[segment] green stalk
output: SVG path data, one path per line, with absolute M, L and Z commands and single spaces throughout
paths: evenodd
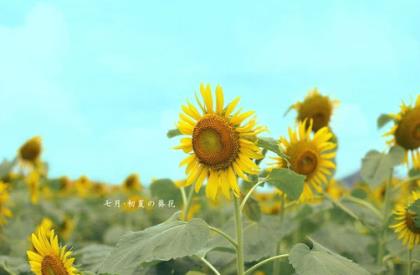
M 383 224 L 382 233 L 380 237 L 379 236 L 378 248 L 377 263 L 381 265 L 382 265 L 382 259 L 384 255 L 384 248 L 386 236 L 386 227 L 388 222 L 390 203 L 390 196 L 391 186 L 393 175 L 393 170 L 392 168 L 390 177 L 386 184 L 385 196 L 384 200 L 383 215 L 384 219 L 383 220 Z
M 240 205 L 239 200 L 234 194 L 233 197 L 234 203 L 235 221 L 236 231 L 236 235 L 237 241 L 236 239 L 237 246 L 236 250 L 237 254 L 237 274 L 240 275 L 244 275 L 244 249 L 243 236 L 242 219 Z
M 286 258 L 290 255 L 288 254 L 282 254 L 284 255 L 279 255 L 268 258 L 256 264 L 247 270 L 244 274 L 246 275 L 250 274 L 254 271 L 258 269 L 260 267 L 269 262 Z
M 188 216 L 188 214 L 192 204 L 192 200 L 194 192 L 194 186 L 191 186 L 190 188 L 186 202 L 184 203 L 183 212 L 183 220 L 186 221 Z
M 283 193 L 281 197 L 281 211 L 280 215 L 281 219 L 281 226 L 283 226 L 284 219 L 285 213 L 285 194 Z M 273 261 L 273 275 L 277 275 L 281 274 L 281 270 L 280 261 Z M 278 255 L 280 254 L 281 246 L 281 241 L 278 241 L 276 247 L 276 254 Z
M 412 275 L 412 251 L 410 248 L 408 251 L 408 256 L 407 271 L 407 275 Z

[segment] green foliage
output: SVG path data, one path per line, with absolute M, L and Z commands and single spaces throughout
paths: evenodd
M 331 251 L 314 241 L 311 241 L 312 243 L 311 247 L 305 244 L 301 243 L 295 245 L 290 252 L 289 261 L 295 269 L 298 275 L 312 275 L 316 274 L 329 275 L 347 275 L 352 274 L 363 275 L 367 275 L 370 273 L 352 261 L 337 254 Z
M 175 128 L 177 129 L 172 129 L 167 132 L 167 136 L 168 138 L 172 138 L 183 134 L 178 130 L 180 129 Z
M 285 193 L 290 200 L 295 200 L 299 198 L 303 190 L 303 185 L 305 180 L 305 176 L 298 174 L 291 170 L 286 168 L 277 168 L 272 170 L 268 176 L 267 182 L 268 182 Z
M 167 201 L 172 200 L 176 203 L 174 204 L 178 206 L 182 204 L 182 197 L 180 192 L 173 181 L 169 179 L 159 179 L 157 180 L 152 182 L 151 187 L 150 185 L 150 190 L 152 197 L 163 200 Z
M 378 129 L 382 128 L 383 127 L 387 124 L 392 121 L 394 121 L 394 118 L 391 116 L 387 114 L 382 114 L 378 117 L 377 121 L 377 125 Z
M 189 222 L 180 221 L 175 217 L 179 214 L 174 214 L 169 220 L 141 231 L 129 233 L 123 236 L 118 243 L 116 248 L 113 249 L 108 257 L 103 261 L 100 271 L 105 272 L 117 272 L 123 274 L 133 274 L 136 268 L 143 263 L 158 260 L 166 261 L 171 259 L 198 254 L 199 251 L 204 248 L 209 237 L 209 231 L 208 226 L 202 219 L 193 219 Z
M 251 197 L 249 197 L 246 204 L 245 205 L 243 210 L 245 215 L 251 220 L 257 222 L 261 220 L 261 210 L 259 204 L 256 200 Z
M 259 137 L 257 141 L 257 145 L 262 148 L 269 151 L 273 152 L 279 156 L 287 160 L 288 158 L 283 152 L 280 147 L 278 141 L 270 137 Z

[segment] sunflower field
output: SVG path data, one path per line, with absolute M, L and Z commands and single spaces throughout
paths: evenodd
M 221 87 L 202 84 L 192 100 L 181 105 L 176 129 L 168 129 L 167 137 L 173 139 L 174 150 L 181 150 L 185 155 L 178 165 L 186 172 L 183 180 L 158 178 L 149 183 L 142 182 L 139 174 L 133 173 L 117 185 L 94 181 L 87 176 L 71 179 L 67 177 L 51 178 L 48 174 L 48 165 L 42 156 L 42 137 L 32 137 L 18 148 L 16 157 L 0 163 L 0 274 L 73 275 L 77 274 L 130 275 L 265 275 L 315 275 L 420 274 L 420 94 L 414 102 L 402 103 L 398 112 L 387 115 L 386 109 L 376 122 L 388 145 L 386 151 L 369 151 L 361 161 L 359 174 L 342 179 L 335 177 L 336 157 L 340 142 L 329 123 L 339 102 L 313 88 L 302 100 L 291 105 L 286 115 L 296 115 L 296 123 L 290 126 L 285 136 L 270 138 L 267 126 L 257 120 L 256 114 L 240 104 L 240 97 L 229 99 Z

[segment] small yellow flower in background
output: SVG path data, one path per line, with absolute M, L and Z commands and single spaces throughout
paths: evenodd
M 333 136 L 327 127 L 321 128 L 312 135 L 312 123 L 307 124 L 305 121 L 298 123 L 297 132 L 289 128 L 289 141 L 285 137 L 281 137 L 279 142 L 285 153 L 289 158 L 290 168 L 295 172 L 306 176 L 303 192 L 300 198 L 302 200 L 308 200 L 312 198 L 314 191 L 318 192 L 322 192 L 322 185 L 328 182 L 327 176 L 331 176 L 336 166 L 332 160 L 336 157 L 336 152 L 332 151 L 337 145 L 330 141 Z M 276 166 L 282 168 L 288 167 L 288 163 L 284 158 L 276 157 Z
M 42 225 L 41 228 L 34 233 L 33 233 L 31 238 L 33 249 L 27 251 L 27 254 L 31 268 L 31 271 L 38 275 L 74 275 L 79 274 L 78 270 L 73 266 L 74 258 L 71 258 L 71 251 L 68 251 L 66 247 L 61 247 L 58 243 L 58 239 L 53 230 L 50 230 Z
M 239 101 L 238 97 L 224 107 L 224 94 L 221 86 L 216 86 L 215 99 L 213 97 L 210 85 L 201 84 L 199 89 L 204 102 L 196 96 L 198 109 L 189 102 L 182 107 L 182 111 L 177 127 L 182 134 L 188 136 L 181 139 L 181 144 L 175 148 L 183 151 L 189 155 L 179 164 L 186 167 L 187 179 L 184 186 L 195 184 L 196 193 L 207 179 L 206 196 L 214 201 L 220 192 L 229 200 L 231 191 L 239 198 L 240 192 L 237 177 L 248 180 L 247 174 L 258 174 L 259 168 L 253 160 L 260 159 L 262 155 L 259 148 L 256 144 L 256 135 L 265 130 L 265 128 L 257 125 L 253 112 L 234 111 Z
M 124 180 L 123 185 L 124 190 L 128 191 L 129 192 L 133 191 L 135 192 L 139 192 L 142 190 L 142 186 L 140 180 L 140 176 L 136 173 L 134 173 L 130 175 Z
M 325 191 L 333 198 L 337 200 L 341 198 L 346 192 L 345 188 L 338 182 L 333 178 L 329 181 Z
M 26 163 L 29 163 L 34 165 L 39 160 L 42 150 L 42 140 L 40 136 L 35 136 L 24 143 L 20 148 L 18 152 L 19 159 Z
M 392 136 L 393 138 L 387 142 L 391 145 L 398 145 L 402 147 L 406 150 L 406 159 L 408 162 L 408 156 L 411 151 L 413 157 L 415 152 L 420 148 L 420 95 L 418 95 L 416 102 L 414 106 L 407 105 L 403 102 L 400 108 L 400 112 L 397 114 L 389 114 L 394 120 L 394 125 L 389 132 L 384 135 L 388 136 Z
M 79 197 L 83 198 L 86 197 L 89 193 L 91 187 L 91 183 L 88 177 L 84 176 L 81 176 L 80 178 L 76 180 L 74 186 L 75 184 L 76 191 Z
M 30 198 L 32 204 L 37 204 L 39 200 L 39 193 L 40 181 L 40 177 L 39 173 L 35 170 L 34 170 L 30 172 L 25 179 L 25 181 L 27 185 L 29 190 Z
M 398 236 L 403 242 L 410 250 L 420 243 L 420 227 L 417 227 L 415 223 L 416 214 L 409 210 L 409 208 L 412 204 L 420 199 L 420 192 L 413 192 L 412 194 L 406 203 L 400 203 L 396 205 L 394 212 L 396 223 L 390 226 Z
M 297 111 L 297 121 L 301 122 L 313 120 L 313 124 L 312 128 L 314 132 L 319 130 L 324 127 L 328 127 L 335 107 L 340 103 L 336 100 L 332 100 L 328 97 L 320 94 L 317 88 L 313 88 L 307 95 L 302 102 L 298 102 L 290 107 Z
M 95 197 L 102 197 L 106 196 L 109 192 L 109 186 L 105 185 L 107 184 L 99 183 L 93 183 L 91 188 L 92 194 Z
M 66 216 L 63 221 L 61 225 L 59 227 L 59 235 L 66 241 L 68 241 L 72 235 L 73 234 L 76 223 L 74 219 L 70 217 Z
M 6 218 L 8 218 L 12 217 L 12 213 L 10 209 L 6 207 L 9 202 L 10 198 L 8 189 L 8 185 L 0 181 L 0 226 L 6 223 Z

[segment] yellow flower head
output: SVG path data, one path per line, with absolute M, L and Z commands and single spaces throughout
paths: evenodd
M 312 136 L 312 122 L 308 123 L 304 121 L 299 123 L 296 132 L 289 128 L 289 141 L 284 137 L 280 137 L 280 146 L 284 149 L 284 153 L 288 156 L 288 160 L 278 157 L 275 158 L 277 167 L 285 168 L 290 164 L 290 168 L 295 172 L 306 176 L 303 192 L 301 196 L 301 200 L 311 199 L 313 196 L 313 191 L 321 192 L 321 186 L 328 182 L 327 176 L 331 176 L 336 166 L 332 160 L 335 158 L 337 152 L 333 151 L 337 145 L 330 141 L 333 135 L 326 126 L 317 131 Z
M 413 192 L 409 199 L 408 198 L 408 203 L 400 203 L 395 207 L 394 214 L 396 223 L 390 226 L 398 236 L 403 242 L 410 250 L 420 243 L 420 227 L 417 227 L 415 223 L 416 214 L 409 210 L 409 208 L 412 204 L 420 199 L 420 192 Z
M 231 189 L 235 196 L 239 196 L 240 192 L 237 180 L 238 176 L 245 180 L 249 180 L 246 174 L 258 174 L 259 168 L 253 160 L 263 157 L 256 143 L 256 135 L 266 129 L 257 125 L 252 111 L 242 112 L 242 110 L 234 111 L 239 101 L 238 97 L 224 107 L 224 94 L 221 86 L 216 86 L 215 99 L 213 97 L 210 85 L 201 84 L 200 90 L 204 103 L 196 96 L 198 109 L 189 102 L 183 106 L 178 124 L 178 128 L 181 133 L 188 136 L 181 139 L 181 144 L 175 148 L 180 149 L 189 155 L 179 164 L 186 167 L 187 179 L 184 186 L 195 184 L 195 189 L 197 193 L 206 179 L 207 181 L 206 196 L 214 201 L 220 191 L 229 200 Z
M 333 110 L 338 104 L 339 102 L 335 100 L 331 100 L 328 96 L 321 95 L 316 87 L 308 93 L 302 102 L 298 102 L 291 106 L 297 111 L 297 121 L 302 122 L 306 120 L 308 124 L 311 119 L 313 123 L 312 129 L 315 132 L 324 127 L 328 126 L 332 116 Z
M 88 177 L 84 176 L 79 177 L 75 182 L 75 186 L 77 193 L 79 196 L 79 197 L 83 198 L 87 196 L 90 190 L 92 184 Z
M 50 230 L 42 225 L 41 228 L 31 235 L 33 249 L 27 251 L 27 254 L 31 268 L 31 271 L 38 275 L 48 275 L 52 274 L 57 275 L 74 275 L 79 274 L 78 270 L 73 266 L 74 258 L 71 258 L 71 251 L 68 251 L 66 247 L 61 247 L 58 243 L 58 239 L 53 230 Z
M 416 102 L 414 106 L 407 105 L 403 102 L 400 108 L 400 112 L 397 114 L 389 114 L 394 120 L 394 125 L 389 132 L 384 135 L 388 136 L 392 136 L 392 139 L 387 142 L 391 145 L 398 145 L 404 148 L 407 153 L 407 158 L 409 152 L 415 153 L 420 147 L 420 95 L 418 95 Z
M 35 170 L 34 170 L 30 172 L 25 179 L 25 181 L 29 190 L 30 198 L 32 204 L 37 204 L 39 199 L 40 183 L 40 177 L 39 173 Z
M 38 161 L 42 151 L 42 141 L 41 137 L 37 136 L 35 136 L 24 143 L 20 148 L 18 154 L 21 160 L 22 160 L 26 162 L 34 164 Z
M 141 191 L 142 188 L 139 175 L 137 173 L 133 173 L 126 178 L 123 184 L 124 189 L 127 191 L 137 191 L 137 192 Z
M 10 209 L 6 207 L 10 199 L 8 189 L 8 185 L 0 181 L 0 226 L 6 223 L 6 218 L 8 218 L 12 216 L 12 213 Z

